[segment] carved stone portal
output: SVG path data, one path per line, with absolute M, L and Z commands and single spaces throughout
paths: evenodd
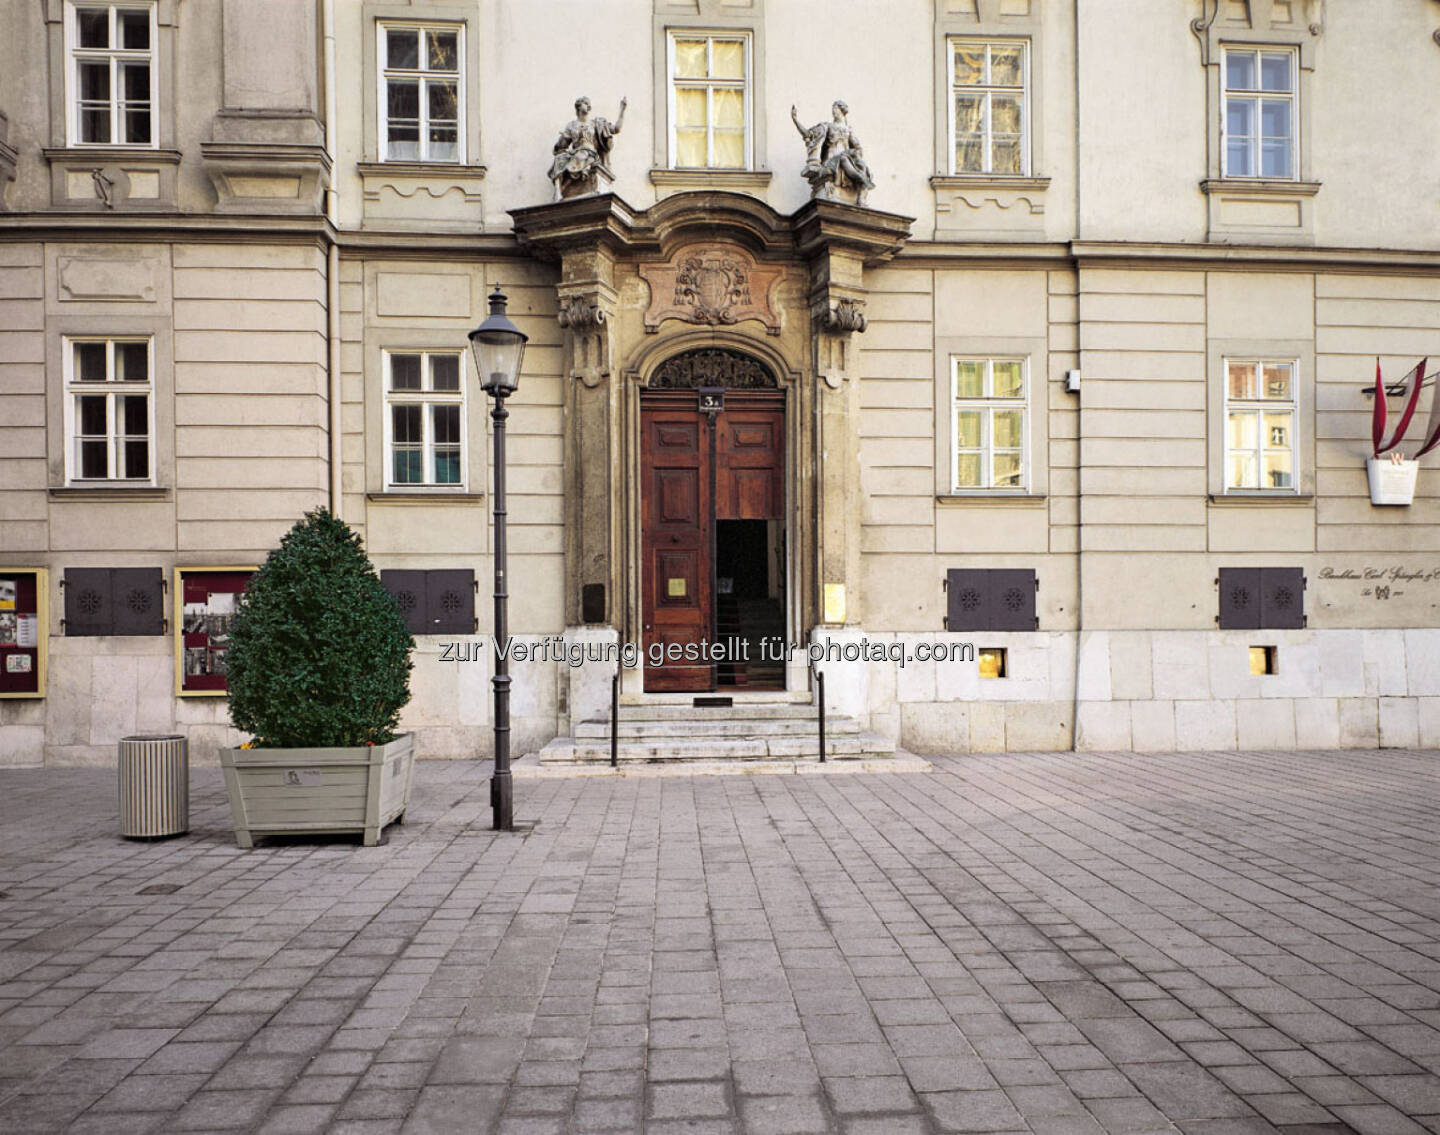
M 780 318 L 773 303 L 772 290 L 783 274 L 780 266 L 758 265 L 749 254 L 734 245 L 692 244 L 677 250 L 666 263 L 641 265 L 638 272 L 650 288 L 650 303 L 644 318 L 645 331 L 655 333 L 664 320 L 672 318 L 695 324 L 715 326 L 734 324 L 746 319 L 759 319 L 773 336 L 781 332 Z

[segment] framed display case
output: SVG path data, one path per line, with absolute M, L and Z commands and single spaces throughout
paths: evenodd
M 226 692 L 225 658 L 229 643 L 229 630 L 239 597 L 256 569 L 255 565 L 176 567 L 174 580 L 175 670 L 177 696 L 224 696 Z
M 0 698 L 40 698 L 45 696 L 48 631 L 48 573 L 46 569 L 0 567 Z

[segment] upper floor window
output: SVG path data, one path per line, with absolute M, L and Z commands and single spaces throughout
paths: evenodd
M 1026 369 L 1024 359 L 951 358 L 954 436 L 952 485 L 955 490 L 1023 489 L 1027 484 L 1026 451 L 1027 410 Z
M 677 32 L 669 36 L 670 116 L 671 125 L 670 166 L 680 168 L 747 169 L 751 161 L 751 47 L 748 35 Z
M 1225 484 L 1226 490 L 1295 490 L 1296 423 L 1296 361 L 1246 360 L 1227 359 L 1225 364 L 1226 382 L 1225 414 L 1226 420 Z
M 154 435 L 154 412 L 151 340 L 147 339 L 111 338 L 65 339 L 64 358 L 67 479 L 72 482 L 103 480 L 153 482 L 152 439 Z
M 462 355 L 457 352 L 393 351 L 384 354 L 386 413 L 385 422 L 386 484 L 391 487 L 464 485 L 464 397 L 462 379 Z
M 1224 177 L 1291 179 L 1296 178 L 1296 52 L 1289 50 L 1265 50 L 1246 48 L 1225 48 L 1223 62 L 1224 100 L 1223 131 Z
M 383 23 L 379 25 L 378 55 L 381 78 L 379 95 L 381 152 L 386 161 L 463 162 L 463 89 L 460 65 L 463 29 L 460 25 L 427 26 Z
M 1028 45 L 1023 41 L 984 41 L 969 39 L 951 39 L 951 102 L 952 174 L 978 173 L 1017 176 L 1029 173 Z
M 153 3 L 67 4 L 67 103 L 71 144 L 98 145 L 155 146 L 155 67 L 156 15 Z

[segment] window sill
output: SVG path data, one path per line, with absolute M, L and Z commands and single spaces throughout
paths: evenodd
M 727 190 L 745 192 L 762 192 L 767 189 L 772 179 L 772 172 L 765 170 L 702 169 L 687 169 L 658 168 L 650 170 L 649 179 L 663 197 L 674 193 L 696 190 Z
M 363 177 L 405 176 L 410 177 L 444 179 L 483 180 L 488 169 L 484 165 L 450 162 L 407 160 L 358 161 L 355 168 Z
M 47 494 L 53 499 L 81 501 L 118 500 L 131 501 L 159 501 L 171 499 L 171 492 L 169 487 L 146 485 L 107 484 L 98 483 L 50 487 Z
M 485 494 L 441 489 L 398 489 L 366 493 L 367 501 L 383 503 L 461 504 L 472 504 L 483 500 Z
M 932 188 L 939 189 L 990 188 L 1004 188 L 1044 192 L 1052 180 L 1047 177 L 1020 175 L 972 173 L 964 174 L 938 175 L 930 177 L 929 182 Z
M 973 505 L 1007 507 L 1043 507 L 1047 500 L 1047 494 L 1001 491 L 967 491 L 936 494 L 937 504 L 944 507 L 969 506 Z
M 132 161 L 138 158 L 165 164 L 178 165 L 182 156 L 179 150 L 142 145 L 90 144 L 76 143 L 61 147 L 42 148 L 42 155 L 50 162 L 83 159 L 88 161 L 95 158 L 125 161 Z
M 928 180 L 934 196 L 936 239 L 972 239 L 1037 240 L 1045 238 L 1045 197 L 1051 180 L 1047 177 L 983 174 L 935 175 Z
M 1315 503 L 1314 494 L 1304 494 L 1281 491 L 1238 490 L 1219 494 L 1213 493 L 1208 496 L 1209 504 L 1220 506 L 1283 506 L 1312 507 Z
M 1277 196 L 1295 196 L 1314 197 L 1321 187 L 1321 183 L 1286 179 L 1264 178 L 1224 177 L 1204 179 L 1199 185 L 1206 194 L 1241 192 Z

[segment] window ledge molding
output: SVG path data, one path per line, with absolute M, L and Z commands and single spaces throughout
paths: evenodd
M 1209 504 L 1219 506 L 1253 506 L 1258 505 L 1268 507 L 1280 506 L 1313 507 L 1316 499 L 1314 494 L 1239 490 L 1222 493 L 1212 493 L 1208 495 Z
M 117 213 L 175 209 L 176 179 L 182 156 L 180 151 L 173 149 L 101 145 L 42 148 L 41 153 L 50 168 L 52 207 L 69 210 L 100 210 Z M 101 187 L 92 174 L 97 169 L 104 175 L 106 198 L 101 196 Z
M 1224 177 L 1220 178 L 1206 178 L 1200 182 L 1200 189 L 1209 196 L 1219 193 L 1246 193 L 1271 196 L 1292 197 L 1314 197 L 1320 190 L 1322 182 L 1259 178 Z
M 487 171 L 487 166 L 472 163 L 432 162 L 405 160 L 395 160 L 371 161 L 356 162 L 356 170 L 364 177 L 409 177 L 433 180 L 483 180 Z
M 967 173 L 931 176 L 929 182 L 934 198 L 936 239 L 963 239 L 1042 240 L 1045 236 L 1045 198 L 1051 181 L 1049 177 Z
M 483 184 L 488 168 L 480 164 L 440 162 L 364 160 L 356 163 L 355 168 L 361 180 L 365 223 L 369 226 L 408 228 L 426 231 L 479 231 L 484 227 Z
M 961 491 L 935 494 L 936 503 L 943 507 L 987 506 L 1012 507 L 1043 507 L 1049 498 L 1047 493 L 1021 493 L 1002 491 L 977 491 L 969 492 Z
M 1052 181 L 1049 177 L 1022 175 L 971 173 L 934 175 L 928 180 L 932 188 L 941 189 L 990 188 L 1008 188 L 1022 190 L 1045 191 Z
M 1255 178 L 1207 178 L 1198 183 L 1207 200 L 1208 222 L 1208 239 L 1221 242 L 1259 240 L 1297 244 L 1314 244 L 1314 199 L 1322 186 L 1320 182 Z
M 430 490 L 414 489 L 366 492 L 367 501 L 383 503 L 436 504 L 471 504 L 484 500 L 485 494 L 477 492 L 460 492 L 441 489 Z
M 142 146 L 92 145 L 76 144 L 71 146 L 42 148 L 41 153 L 51 163 L 61 161 L 72 164 L 99 159 L 104 161 L 145 162 L 173 165 L 178 165 L 183 157 L 180 150 Z
M 49 498 L 60 500 L 83 501 L 119 500 L 126 501 L 162 501 L 171 499 L 171 489 L 163 486 L 139 485 L 126 485 L 79 484 L 63 486 L 53 486 L 48 489 Z
M 767 190 L 772 178 L 771 170 L 694 169 L 652 168 L 649 173 L 649 179 L 661 198 L 675 193 L 694 190 L 727 190 L 741 192 L 762 193 Z

